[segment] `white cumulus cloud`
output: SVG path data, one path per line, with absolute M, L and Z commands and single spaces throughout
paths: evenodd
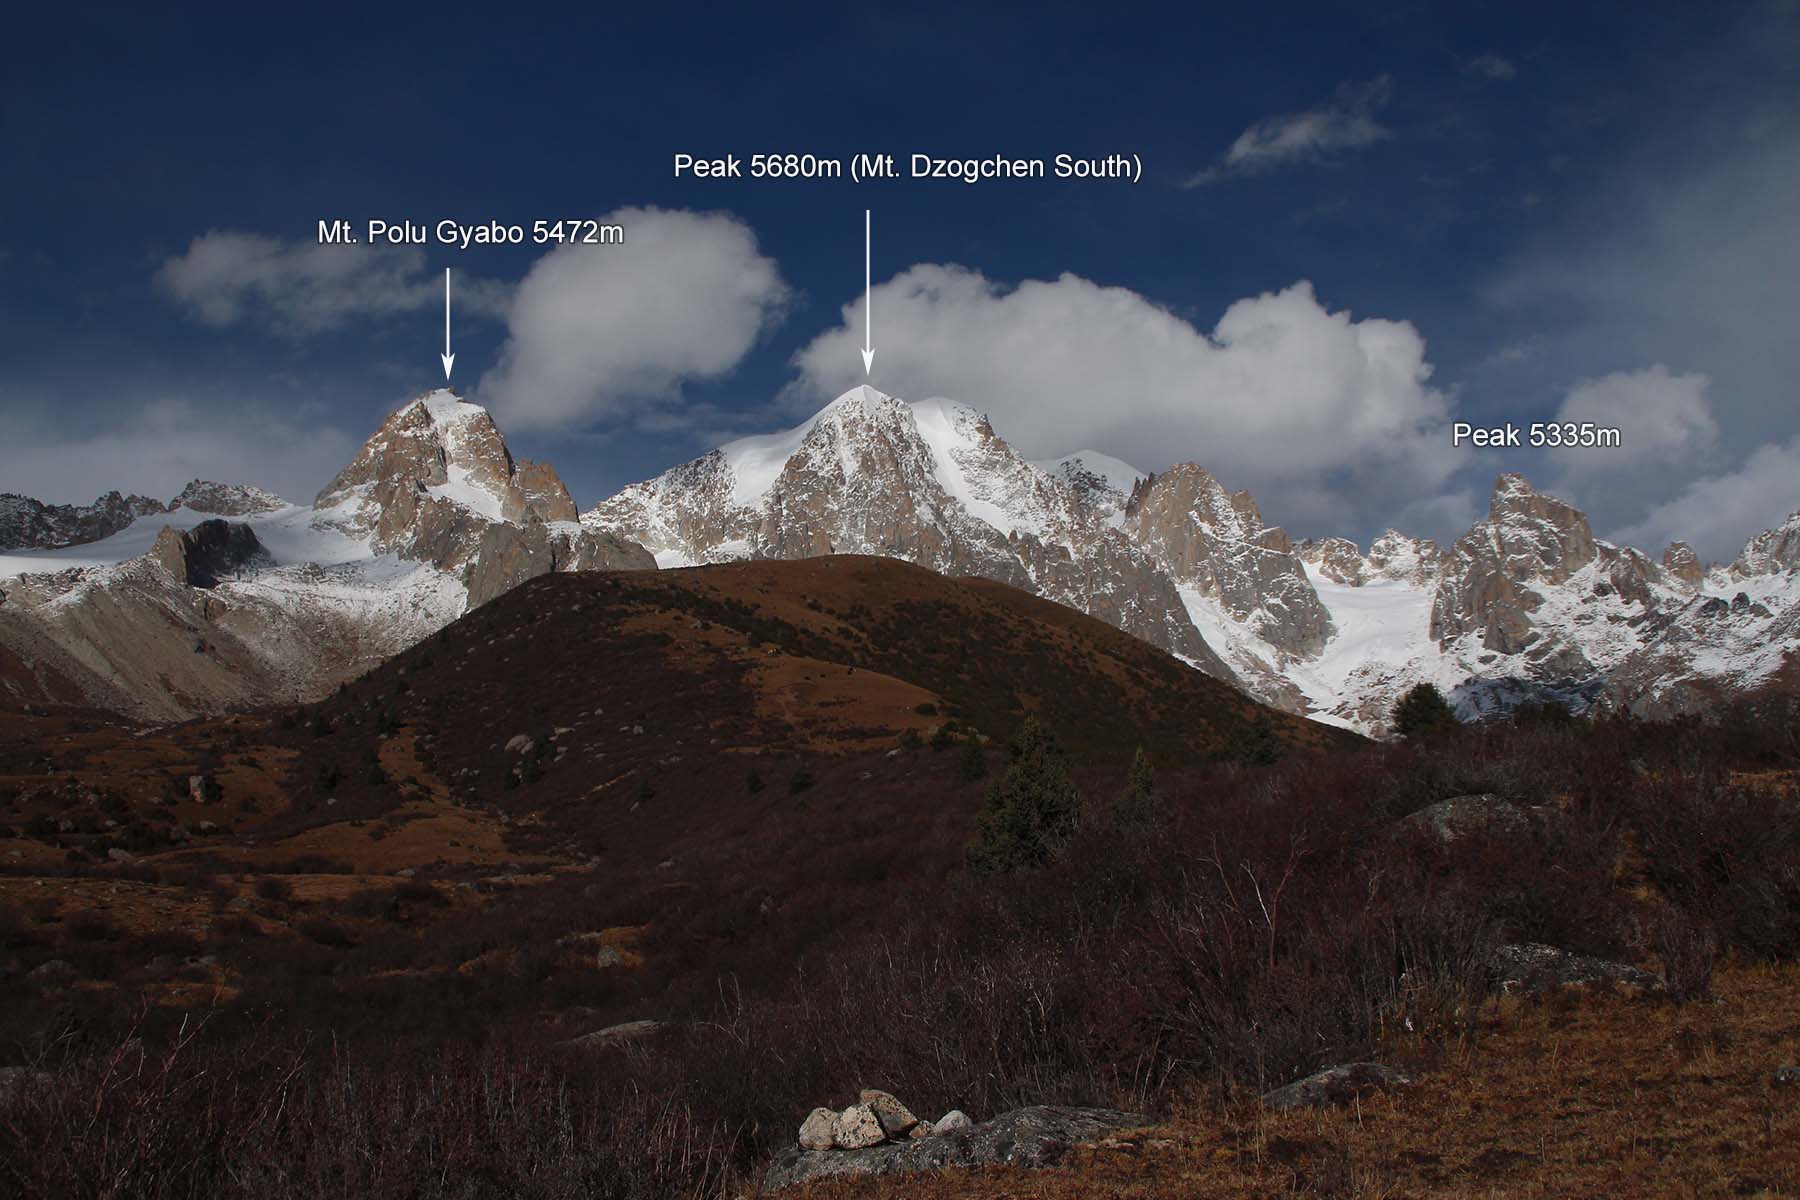
M 240 231 L 213 230 L 194 238 L 185 252 L 162 261 L 153 278 L 158 288 L 201 322 L 221 327 L 245 323 L 261 324 L 288 337 L 302 337 L 328 330 L 354 318 L 383 317 L 435 307 L 443 303 L 443 276 L 428 269 L 421 247 L 324 245 L 292 241 Z M 506 290 L 493 282 L 459 278 L 456 299 L 460 312 L 497 316 L 506 306 Z
M 1444 482 L 1468 457 L 1452 448 L 1446 424 L 1450 397 L 1430 386 L 1424 339 L 1411 324 L 1327 310 L 1306 282 L 1233 303 L 1208 332 L 1129 289 L 1101 285 L 1072 274 L 1008 287 L 956 265 L 917 265 L 874 289 L 875 386 L 910 399 L 945 396 L 989 412 L 1001 434 L 1032 459 L 1092 448 L 1156 470 L 1181 460 L 1198 460 L 1233 486 L 1255 488 L 1274 519 L 1348 529 L 1356 519 L 1376 519 Z M 796 407 L 814 405 L 865 379 L 860 354 L 864 305 L 860 298 L 843 309 L 843 323 L 816 338 L 794 358 L 800 373 L 787 398 Z
M 1764 445 L 1749 455 L 1737 470 L 1695 479 L 1674 498 L 1652 508 L 1644 519 L 1617 532 L 1617 540 L 1653 551 L 1677 539 L 1689 542 L 1703 560 L 1730 561 L 1750 534 L 1779 524 L 1800 506 L 1800 437 L 1784 443 Z
M 567 428 L 601 421 L 666 417 L 684 380 L 717 377 L 730 371 L 784 312 L 790 294 L 774 260 L 761 253 L 752 229 L 731 214 L 627 207 L 603 219 L 624 226 L 624 243 L 611 246 L 564 245 L 540 258 L 518 286 L 508 318 L 508 337 L 496 366 L 482 378 L 478 392 L 510 428 Z
M 1591 423 L 1598 429 L 1620 430 L 1619 447 L 1561 448 L 1553 453 L 1567 471 L 1608 472 L 1635 470 L 1651 465 L 1704 459 L 1715 449 L 1719 430 L 1708 399 L 1709 377 L 1699 373 L 1676 374 L 1660 363 L 1642 370 L 1613 372 L 1601 378 L 1581 381 L 1569 391 L 1556 417 L 1557 422 Z

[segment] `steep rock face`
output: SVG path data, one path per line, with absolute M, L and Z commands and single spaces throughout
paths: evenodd
M 1800 511 L 1796 511 L 1781 527 L 1765 531 L 1751 538 L 1730 568 L 1731 575 L 1738 579 L 1791 572 L 1800 566 Z
M 221 483 L 196 479 L 187 484 L 169 506 L 169 511 L 184 508 L 194 511 L 223 516 L 237 517 L 258 513 L 272 513 L 287 507 L 287 501 L 261 488 L 249 485 Z
M 1296 554 L 1326 579 L 1349 586 L 1361 586 L 1367 578 L 1368 565 L 1355 543 L 1341 537 L 1329 537 L 1321 539 L 1305 539 L 1296 546 Z
M 394 412 L 314 502 L 321 521 L 370 540 L 375 549 L 452 570 L 465 564 L 490 524 L 570 520 L 574 502 L 550 465 L 515 461 L 498 429 L 485 409 L 462 401 L 446 390 L 425 395 Z
M 579 514 L 575 502 L 552 465 L 547 462 L 540 463 L 530 459 L 520 459 L 515 466 L 514 482 L 523 496 L 525 510 L 548 522 L 573 522 L 578 520 Z
M 655 560 L 642 546 L 601 530 L 585 528 L 573 522 L 548 523 L 535 520 L 525 525 L 493 524 L 483 530 L 476 552 L 471 556 L 463 578 L 468 591 L 468 608 L 476 608 L 536 576 L 557 571 L 590 570 L 656 570 Z
M 1691 586 L 1700 586 L 1704 577 L 1704 570 L 1695 553 L 1686 542 L 1676 541 L 1665 549 L 1661 562 L 1662 568 L 1668 576 Z
M 1023 459 L 979 413 L 941 400 L 910 404 L 862 386 L 844 394 L 804 425 L 784 433 L 744 439 L 616 494 L 583 516 L 584 523 L 642 542 L 664 565 L 748 558 L 790 559 L 837 553 L 873 554 L 904 559 L 945 574 L 989 577 L 1077 608 L 1188 658 L 1224 678 L 1232 677 L 1189 620 L 1174 583 L 1111 524 L 1118 504 L 1097 472 L 1085 470 L 1077 486 Z
M 1366 559 L 1365 580 L 1379 579 L 1419 586 L 1434 583 L 1440 576 L 1446 556 L 1439 544 L 1434 539 L 1414 537 L 1389 529 L 1374 539 Z
M 1445 555 L 1434 540 L 1407 536 L 1390 528 L 1375 538 L 1367 555 L 1362 554 L 1355 543 L 1343 538 L 1306 539 L 1296 546 L 1296 553 L 1316 574 L 1329 581 L 1351 587 L 1360 587 L 1375 581 L 1388 581 L 1418 586 L 1434 583 L 1439 576 Z
M 53 549 L 96 542 L 119 532 L 141 517 L 166 512 L 170 507 L 151 498 L 112 491 L 88 505 L 46 505 L 32 498 L 12 493 L 0 494 L 0 550 L 23 549 Z
M 148 556 L 166 568 L 175 579 L 191 587 L 213 589 L 225 578 L 252 569 L 273 565 L 273 560 L 250 525 L 213 518 L 185 531 L 165 526 Z
M 1332 633 L 1331 619 L 1307 577 L 1302 561 L 1283 530 L 1265 525 L 1255 503 L 1246 490 L 1231 494 L 1208 472 L 1193 464 L 1181 464 L 1138 485 L 1127 504 L 1125 532 L 1138 546 L 1169 570 L 1176 581 L 1220 602 L 1232 618 L 1247 625 L 1262 640 L 1284 654 L 1299 658 L 1316 657 Z
M 1598 551 L 1586 516 L 1571 506 L 1535 491 L 1522 475 L 1506 474 L 1496 480 L 1487 519 L 1476 524 L 1455 543 L 1432 606 L 1431 637 L 1441 643 L 1472 633 L 1480 633 L 1483 647 L 1500 654 L 1517 654 L 1535 640 L 1530 615 L 1544 599 L 1532 585 L 1557 586 L 1594 561 Z
M 1112 457 L 1089 449 L 1058 459 L 1033 464 L 1064 484 L 1074 498 L 1077 510 L 1081 515 L 1115 526 L 1122 525 L 1126 506 L 1132 491 L 1145 475 L 1132 466 Z

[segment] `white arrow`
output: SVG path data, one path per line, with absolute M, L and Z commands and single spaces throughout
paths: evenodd
M 870 265 L 871 226 L 870 221 L 870 211 L 865 209 L 865 333 L 864 346 L 861 350 L 866 375 L 872 373 L 872 362 L 874 354 L 872 343 L 872 295 Z
M 450 267 L 445 269 L 445 345 L 444 352 L 441 357 L 447 383 L 450 378 L 455 356 L 451 351 L 450 312 Z

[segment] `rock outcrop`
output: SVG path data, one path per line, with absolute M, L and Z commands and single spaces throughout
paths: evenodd
M 1629 965 L 1572 953 L 1545 944 L 1532 943 L 1500 946 L 1489 960 L 1489 979 L 1494 989 L 1505 994 L 1536 994 L 1563 988 L 1616 988 L 1636 994 L 1664 994 L 1669 988 L 1663 977 Z
M 1316 657 L 1333 632 L 1331 618 L 1308 579 L 1301 559 L 1282 528 L 1264 525 L 1259 510 L 1247 490 L 1230 494 L 1208 471 L 1188 462 L 1140 482 L 1127 503 L 1125 530 L 1135 543 L 1170 572 L 1176 582 L 1220 603 L 1224 610 L 1279 653 L 1298 659 Z
M 1559 585 L 1595 560 L 1598 550 L 1586 517 L 1571 506 L 1535 491 L 1521 475 L 1509 474 L 1497 479 L 1487 519 L 1476 524 L 1454 544 L 1432 607 L 1430 635 L 1441 644 L 1470 633 L 1479 633 L 1484 648 L 1501 654 L 1516 654 L 1530 646 L 1536 635 L 1530 616 L 1544 600 L 1533 585 Z
M 1750 539 L 1730 568 L 1731 576 L 1738 579 L 1792 572 L 1800 567 L 1800 511 L 1795 511 L 1782 526 L 1762 532 Z
M 774 1191 L 815 1180 L 868 1178 L 899 1173 L 988 1166 L 1047 1167 L 1062 1161 L 1073 1147 L 1102 1138 L 1116 1131 L 1150 1124 L 1146 1116 L 1108 1109 L 1036 1106 L 1018 1109 L 961 1129 L 952 1121 L 944 1132 L 900 1142 L 882 1142 L 860 1149 L 816 1149 L 798 1145 L 779 1152 L 763 1178 L 764 1191 Z
M 1408 815 L 1398 823 L 1399 829 L 1424 834 L 1446 846 L 1458 844 L 1477 836 L 1516 836 L 1530 831 L 1531 823 L 1525 810 L 1495 794 L 1471 794 L 1444 799 Z
M 121 531 L 141 517 L 169 512 L 169 506 L 151 498 L 112 491 L 88 505 L 46 505 L 32 498 L 12 493 L 0 494 L 0 550 L 27 549 L 54 549 L 86 544 L 101 540 Z
M 1662 556 L 1661 565 L 1666 574 L 1691 586 L 1698 586 L 1704 580 L 1704 569 L 1692 548 L 1686 542 L 1676 541 L 1666 548 Z
M 395 411 L 314 501 L 322 522 L 370 540 L 375 549 L 452 570 L 469 561 L 491 526 L 570 521 L 575 504 L 549 464 L 516 463 L 491 416 L 481 407 L 465 402 L 446 390 L 425 395 Z
M 1413 1079 L 1399 1070 L 1372 1062 L 1360 1062 L 1331 1067 L 1271 1091 L 1262 1097 L 1263 1106 L 1275 1110 L 1288 1110 L 1342 1106 L 1365 1099 L 1372 1095 L 1402 1089 L 1413 1085 Z
M 654 558 L 642 547 L 607 531 L 587 528 L 573 523 L 532 521 L 524 525 L 493 523 L 484 528 L 462 574 L 473 609 L 536 576 L 557 571 L 584 570 L 656 570 Z
M 240 484 L 226 484 L 196 479 L 187 484 L 182 491 L 170 504 L 169 511 L 184 508 L 194 511 L 221 516 L 238 517 L 259 513 L 272 513 L 287 507 L 287 501 L 261 488 Z
M 206 589 L 217 587 L 222 580 L 249 570 L 273 565 L 273 560 L 249 524 L 210 519 L 185 531 L 169 527 L 163 528 L 149 556 L 168 570 L 173 577 L 191 587 Z
M 1313 567 L 1321 576 L 1332 581 L 1350 586 L 1361 586 L 1368 577 L 1368 565 L 1356 544 L 1341 537 L 1329 537 L 1321 539 L 1305 539 L 1295 547 L 1295 552 L 1302 561 Z

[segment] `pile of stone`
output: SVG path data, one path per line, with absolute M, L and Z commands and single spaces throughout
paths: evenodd
M 1150 1117 L 1116 1110 L 1059 1106 L 1031 1106 L 1002 1113 L 978 1124 L 956 1110 L 935 1122 L 919 1121 L 888 1093 L 870 1090 L 846 1110 L 815 1109 L 801 1129 L 799 1144 L 780 1149 L 763 1177 L 765 1193 L 821 1179 L 855 1180 L 904 1173 L 1001 1166 L 1030 1169 L 1057 1165 L 1075 1146 L 1094 1143 L 1120 1130 L 1150 1125 Z
M 952 1110 L 935 1122 L 920 1120 L 891 1093 L 875 1089 L 863 1089 L 857 1102 L 838 1112 L 824 1107 L 814 1108 L 800 1127 L 797 1145 L 806 1150 L 862 1150 L 890 1142 L 902 1142 L 961 1131 L 971 1127 L 972 1121 L 959 1110 Z

